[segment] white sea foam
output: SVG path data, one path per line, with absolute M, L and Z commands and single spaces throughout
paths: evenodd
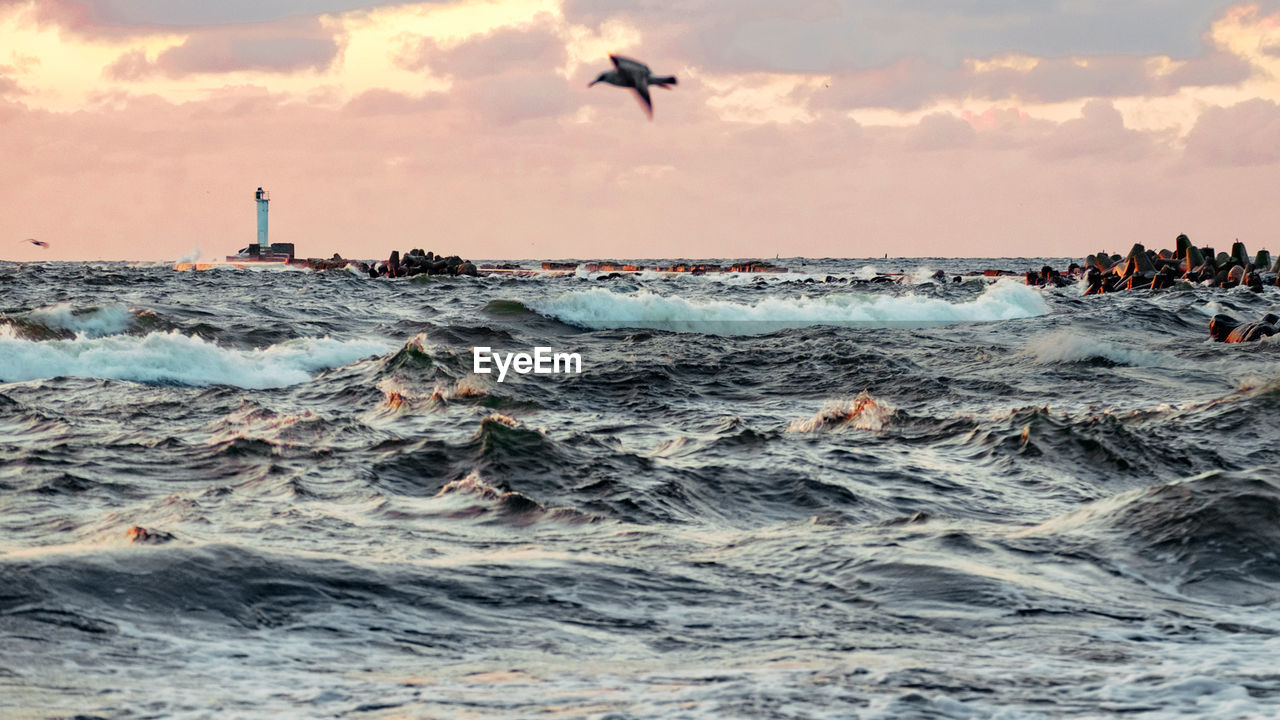
M 1004 281 L 988 287 L 979 297 L 966 302 L 954 302 L 912 294 L 898 296 L 849 292 L 816 297 L 769 297 L 751 304 L 712 300 L 688 299 L 675 295 L 661 295 L 651 292 L 617 293 L 601 288 L 569 292 L 550 299 L 529 303 L 533 310 L 577 326 L 591 328 L 647 328 L 729 335 L 762 333 L 787 328 L 821 325 L 848 325 L 866 327 L 929 326 L 959 322 L 981 322 L 1033 317 L 1049 313 L 1048 306 L 1038 291 L 1018 282 Z
M 909 281 L 913 284 L 922 284 L 936 282 L 934 277 L 936 270 L 927 266 L 923 266 L 916 269 L 908 274 Z
M 641 280 L 651 281 L 658 280 L 694 284 L 714 283 L 737 286 L 751 285 L 762 281 L 768 283 L 797 282 L 806 280 L 823 281 L 826 275 L 814 275 L 809 273 L 793 272 L 748 273 L 742 272 L 712 272 L 704 274 L 694 274 L 690 272 L 659 272 L 650 269 L 637 272 L 636 277 Z M 583 274 L 579 272 L 579 276 L 597 278 L 608 273 Z
M 249 388 L 282 387 L 306 382 L 318 371 L 348 364 L 364 357 L 386 353 L 394 348 L 382 342 L 367 340 L 340 341 L 327 338 L 294 340 L 256 350 L 227 349 L 203 339 L 175 332 L 154 332 L 142 337 L 119 335 L 95 338 L 79 337 L 73 340 L 31 341 L 17 338 L 9 334 L 0 334 L 0 382 L 18 382 L 52 377 L 69 376 L 197 386 L 221 384 Z
M 1209 301 L 1198 308 L 1204 315 L 1211 317 L 1218 314 L 1229 313 L 1228 309 L 1221 303 L 1217 301 Z
M 893 408 L 877 400 L 864 390 L 855 398 L 829 401 L 811 418 L 793 420 L 787 428 L 787 432 L 796 433 L 812 433 L 821 430 L 841 430 L 849 428 L 880 432 L 893 416 Z
M 128 330 L 135 316 L 123 304 L 112 304 L 79 312 L 69 303 L 59 303 L 48 307 L 34 310 L 28 314 L 28 321 L 53 329 L 65 330 L 91 338 L 122 333 Z
M 1042 364 L 1058 364 L 1089 361 L 1095 359 L 1103 359 L 1120 365 L 1146 367 L 1175 367 L 1183 364 L 1178 358 L 1160 353 L 1085 336 L 1076 332 L 1065 330 L 1034 337 L 1027 343 L 1026 352 Z

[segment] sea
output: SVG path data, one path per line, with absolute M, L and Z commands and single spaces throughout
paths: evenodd
M 368 278 L 352 271 L 174 270 L 169 263 L 0 263 L 0 718 L 1089 718 L 1280 717 L 1280 337 L 1235 346 L 1211 342 L 1206 324 L 1218 312 L 1249 321 L 1280 308 L 1280 291 L 1187 287 L 1083 297 L 1080 285 L 1045 289 L 981 271 L 1065 268 L 1072 258 L 781 259 L 788 273 Z M 476 373 L 476 351 L 577 356 L 551 373 Z

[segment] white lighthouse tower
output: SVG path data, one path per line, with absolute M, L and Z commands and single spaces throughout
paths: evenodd
M 249 245 L 234 255 L 227 256 L 227 261 L 236 263 L 245 262 L 292 262 L 294 258 L 294 243 L 270 243 L 268 235 L 268 218 L 270 197 L 268 192 L 259 186 L 255 193 L 257 228 L 257 243 Z
M 256 191 L 255 198 L 257 209 L 257 234 L 258 244 L 260 251 L 265 252 L 269 250 L 268 231 L 268 215 L 270 198 L 268 192 L 259 187 Z

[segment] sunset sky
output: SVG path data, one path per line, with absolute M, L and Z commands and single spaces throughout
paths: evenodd
M 921 0 L 517 0 L 405 3 L 315 0 L 0 0 L 0 260 L 46 260 L 216 258 L 255 239 L 253 189 L 271 191 L 271 240 L 296 243 L 299 255 L 374 258 L 414 246 L 474 258 L 836 256 L 1079 256 L 1098 249 L 1170 246 L 1181 231 L 1200 244 L 1280 247 L 1280 3 L 1236 4 L 1197 0 L 960 0 L 944 3 Z M 680 80 L 674 91 L 654 90 L 655 118 L 649 122 L 625 89 L 586 85 L 609 66 L 610 51 L 632 56 Z

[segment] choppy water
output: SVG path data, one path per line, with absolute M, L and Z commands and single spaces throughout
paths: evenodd
M 782 276 L 371 280 L 343 272 L 174 272 L 166 267 L 117 264 L 0 265 L 0 717 L 314 717 L 883 718 L 1272 716 L 1280 702 L 1280 480 L 1280 339 L 1230 347 L 1207 341 L 1207 318 L 1218 311 L 1249 319 L 1280 307 L 1280 293 L 1195 289 L 1080 297 L 1079 290 L 925 281 L 929 269 L 1038 268 L 1042 260 L 872 261 L 882 270 L 915 272 L 909 283 L 805 283 L 806 277 L 868 277 L 867 261 L 787 261 L 802 273 Z M 471 347 L 580 352 L 581 375 L 474 376 Z M 173 536 L 167 543 L 130 543 L 132 525 Z

